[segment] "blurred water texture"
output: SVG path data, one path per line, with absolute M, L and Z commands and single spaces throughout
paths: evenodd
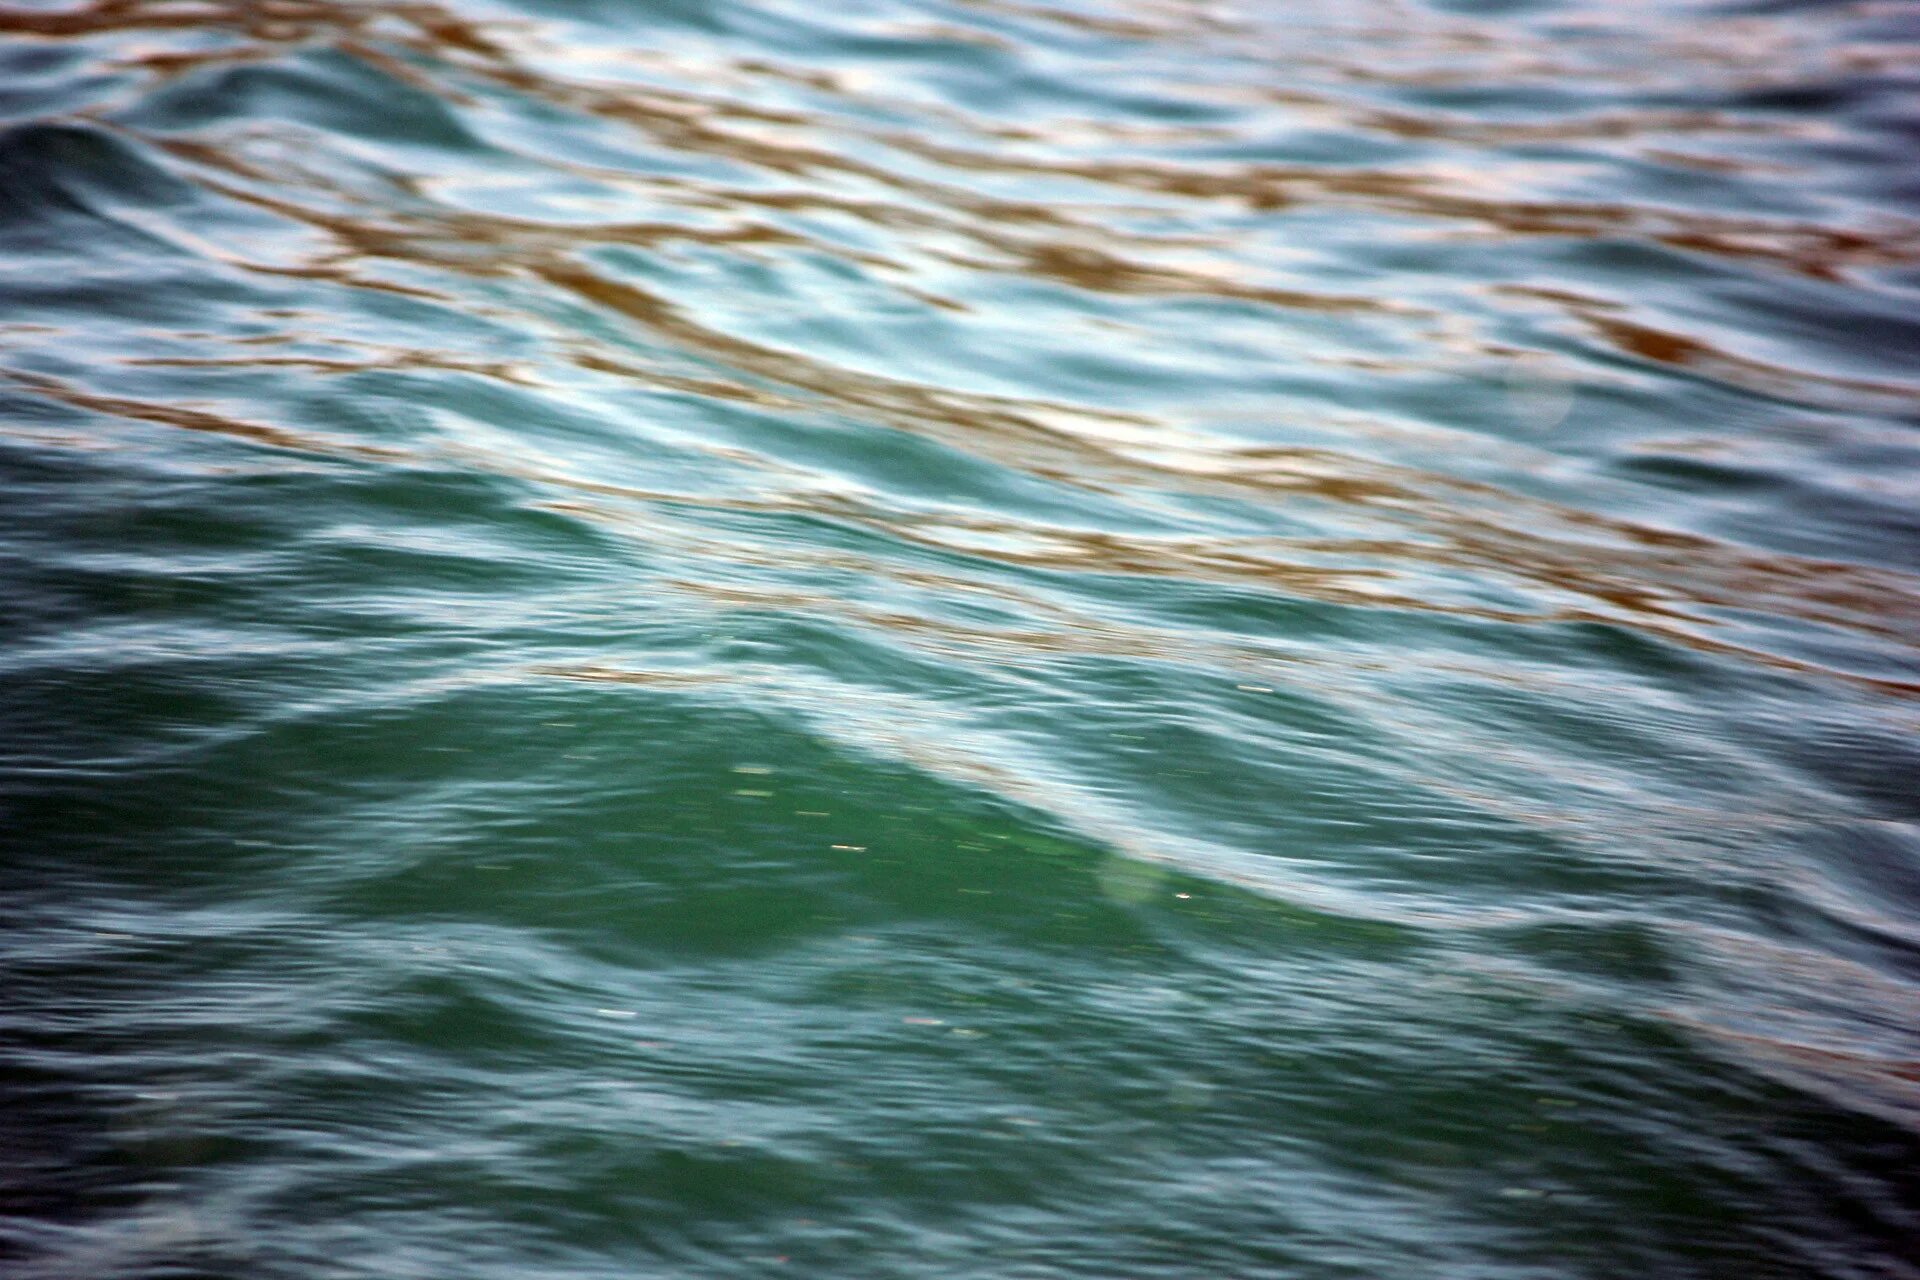
M 22 1277 L 1444 1277 L 1914 1277 L 1920 1225 L 1920 15 L 1910 3 L 1319 0 L 96 0 L 0 10 L 0 1003 L 0 1271 Z

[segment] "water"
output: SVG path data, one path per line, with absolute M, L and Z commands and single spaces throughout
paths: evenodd
M 0 998 L 0 1270 L 22 1277 L 1445 1277 L 1908 1277 L 1920 1275 L 1920 518 L 1920 22 L 1907 4 L 978 0 L 97 0 L 10 8 L 0 25 L 0 493 L 4 493 Z

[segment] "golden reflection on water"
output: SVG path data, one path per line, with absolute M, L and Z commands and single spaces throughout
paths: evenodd
M 1874 771 L 1872 735 L 1920 730 L 1920 568 L 1896 562 L 1910 473 L 1920 374 L 1899 368 L 1920 224 L 1886 172 L 1838 181 L 1892 125 L 1794 105 L 1817 88 L 1920 73 L 1915 47 L 1871 35 L 1892 5 L 1726 14 L 1640 0 L 1476 17 L 1410 1 L 950 0 L 921 17 L 755 6 L 792 44 L 657 23 L 588 40 L 560 17 L 477 19 L 431 0 L 98 0 L 0 12 L 8 42 L 74 58 L 98 87 L 0 139 L 0 158 L 64 146 L 46 220 L 92 217 L 104 248 L 72 267 L 79 292 L 111 274 L 125 232 L 156 299 L 87 295 L 87 326 L 0 322 L 0 392 L 34 406 L 0 433 L 72 452 L 207 437 L 248 448 L 175 451 L 172 473 L 337 471 L 431 529 L 329 528 L 325 552 L 416 551 L 445 573 L 407 600 L 434 656 L 352 709 L 371 721 L 491 684 L 515 703 L 627 685 L 695 718 L 773 706 L 802 734 L 1009 802 L 1090 842 L 1055 858 L 1092 867 L 1085 894 L 1134 912 L 1191 874 L 1250 891 L 1298 936 L 1329 924 L 1460 954 L 1457 989 L 1552 990 L 1562 1007 L 1679 1028 L 1692 1042 L 1911 1124 L 1920 1107 L 1913 993 L 1883 969 L 1774 924 L 1689 918 L 1700 902 L 1789 900 L 1835 931 L 1912 942 L 1901 902 L 1877 900 L 1795 845 L 1813 827 L 1845 831 L 1875 786 L 1794 755 L 1823 732 L 1744 722 L 1852 714 L 1843 767 Z M 301 628 L 378 653 L 414 582 L 345 583 L 337 615 L 294 546 L 268 584 Z M 1624 925 L 1677 976 L 1584 986 Z M 209 633 L 166 616 L 133 656 L 203 659 Z M 1561 968 L 1508 939 L 1567 928 L 1591 954 Z M 487 527 L 468 542 L 436 505 L 450 476 Z M 345 482 L 287 523 L 328 522 L 366 496 Z M 632 763 L 561 751 L 609 794 Z M 1394 834 L 1409 813 L 1446 830 L 1439 853 Z M 72 427 L 59 409 L 156 427 L 146 434 Z M 143 1227 L 162 1251 L 201 1230 L 185 1216 Z M 1357 843 L 1309 847 L 1317 807 Z M 763 782 L 727 793 L 773 807 L 785 762 Z M 570 549 L 513 540 L 530 512 Z M 491 776 L 471 787 L 504 812 L 523 797 Z M 1176 1109 L 1198 1110 L 1213 1085 L 1182 1078 Z M 1802 514 L 1838 493 L 1853 521 Z M 644 757 L 645 723 L 619 749 Z
M 1193 92 L 1260 103 L 1287 122 L 1463 149 L 1460 162 L 1379 166 L 1113 154 L 1233 147 L 1225 124 L 1141 124 L 1064 113 L 1020 125 L 906 98 L 849 70 L 680 50 L 579 49 L 537 22 L 478 22 L 431 3 L 349 5 L 312 0 L 182 5 L 103 0 L 68 10 L 7 12 L 0 31 L 50 42 L 96 39 L 135 84 L 78 116 L 170 158 L 205 190 L 306 230 L 269 259 L 237 245 L 195 246 L 233 268 L 399 294 L 498 315 L 539 341 L 540 360 L 377 344 L 326 332 L 190 336 L 194 353 L 126 356 L 132 369 L 450 372 L 527 388 L 548 385 L 545 363 L 625 384 L 785 411 L 851 415 L 1050 481 L 1141 500 L 1200 495 L 1311 511 L 1352 533 L 1297 537 L 1157 536 L 1051 524 L 978 509 L 928 513 L 740 454 L 765 490 L 728 499 L 646 491 L 507 458 L 464 459 L 566 491 L 604 520 L 632 519 L 633 503 L 806 513 L 882 531 L 897 543 L 1019 566 L 1239 586 L 1322 602 L 1521 624 L 1600 621 L 1794 670 L 1814 663 L 1721 636 L 1723 612 L 1743 609 L 1898 641 L 1920 620 L 1920 581 L 1908 574 L 1770 552 L 1533 498 L 1508 487 L 1375 457 L 1364 429 L 1346 432 L 1355 448 L 1259 446 L 1208 430 L 1209 405 L 1185 412 L 969 389 L 855 368 L 820 352 L 753 338 L 605 260 L 615 247 L 678 259 L 697 251 L 774 264 L 801 253 L 850 264 L 915 303 L 964 317 L 993 279 L 1057 286 L 1113 299 L 1207 299 L 1349 323 L 1352 337 L 1298 357 L 1394 377 L 1470 370 L 1527 355 L 1493 329 L 1544 310 L 1627 360 L 1812 407 L 1910 413 L 1920 386 L 1786 367 L 1647 320 L 1627 300 L 1525 280 L 1477 282 L 1449 310 L 1443 300 L 1320 287 L 1239 221 L 1239 212 L 1378 217 L 1415 245 L 1435 237 L 1645 244 L 1839 284 L 1920 261 L 1920 222 L 1834 221 L 1528 193 L 1557 168 L 1515 159 L 1512 147 L 1655 148 L 1817 136 L 1818 125 L 1703 108 L 1619 109 L 1532 123 L 1367 105 L 1342 87 L 1357 82 L 1620 77 L 1627 52 L 1655 50 L 1659 76 L 1749 77 L 1759 55 L 1803 66 L 1877 65 L 1904 53 L 1869 42 L 1805 48 L 1802 28 L 1759 20 L 1665 29 L 1644 9 L 1544 45 L 1508 28 L 1393 4 L 1390 23 L 1317 17 L 1316 39 L 1284 51 L 1262 42 L 1260 24 L 1223 7 L 1165 3 L 1106 17 L 999 0 L 974 0 L 978 12 L 1156 47 L 1200 42 L 1260 71 Z M 472 207 L 446 179 L 391 170 L 350 180 L 302 161 L 304 128 L 283 119 L 155 131 L 116 118 L 129 93 L 323 50 L 349 55 L 457 112 L 498 91 L 605 123 L 638 143 L 731 166 L 737 179 L 658 172 L 520 150 L 514 160 L 593 184 L 654 216 L 563 220 Z M 434 452 L 427 446 L 374 445 L 233 417 L 215 407 L 102 393 L 43 373 L 11 372 L 14 383 L 79 408 L 308 452 L 393 461 Z M 614 320 L 641 343 L 605 340 L 464 288 L 475 278 L 540 290 Z M 1071 632 L 1001 632 L 995 645 L 1152 647 L 1158 640 L 1075 626 Z M 900 612 L 866 611 L 860 621 L 963 648 L 986 641 Z M 1477 603 L 1438 587 L 1460 577 L 1517 588 L 1527 608 Z M 806 220 L 861 226 L 860 249 Z M 1764 174 L 1763 162 L 1737 154 L 1700 160 Z M 1918 686 L 1842 672 L 1890 691 Z M 938 128 L 875 122 L 905 113 Z M 664 347 L 675 359 L 641 357 L 635 345 Z

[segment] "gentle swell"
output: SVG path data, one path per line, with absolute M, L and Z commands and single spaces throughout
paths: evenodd
M 1920 750 L 1920 217 L 1913 168 L 1920 29 L 1904 4 L 1373 4 L 888 2 L 865 5 L 98 1 L 0 12 L 0 447 L 17 501 L 4 794 L 23 817 L 9 1068 L 36 1119 L 2 1211 L 42 1273 L 758 1274 L 789 1257 L 821 1274 L 1186 1275 L 1904 1275 L 1920 1097 Z

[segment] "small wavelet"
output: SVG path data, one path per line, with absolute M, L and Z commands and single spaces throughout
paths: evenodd
M 0 943 L 0 1251 L 22 1275 L 923 1276 L 1911 1276 L 1920 1162 L 1920 702 L 1920 219 L 1913 168 L 1920 29 L 1902 4 L 1150 0 L 665 0 L 36 0 L 0 10 L 0 493 L 6 497 L 0 759 L 10 929 Z

